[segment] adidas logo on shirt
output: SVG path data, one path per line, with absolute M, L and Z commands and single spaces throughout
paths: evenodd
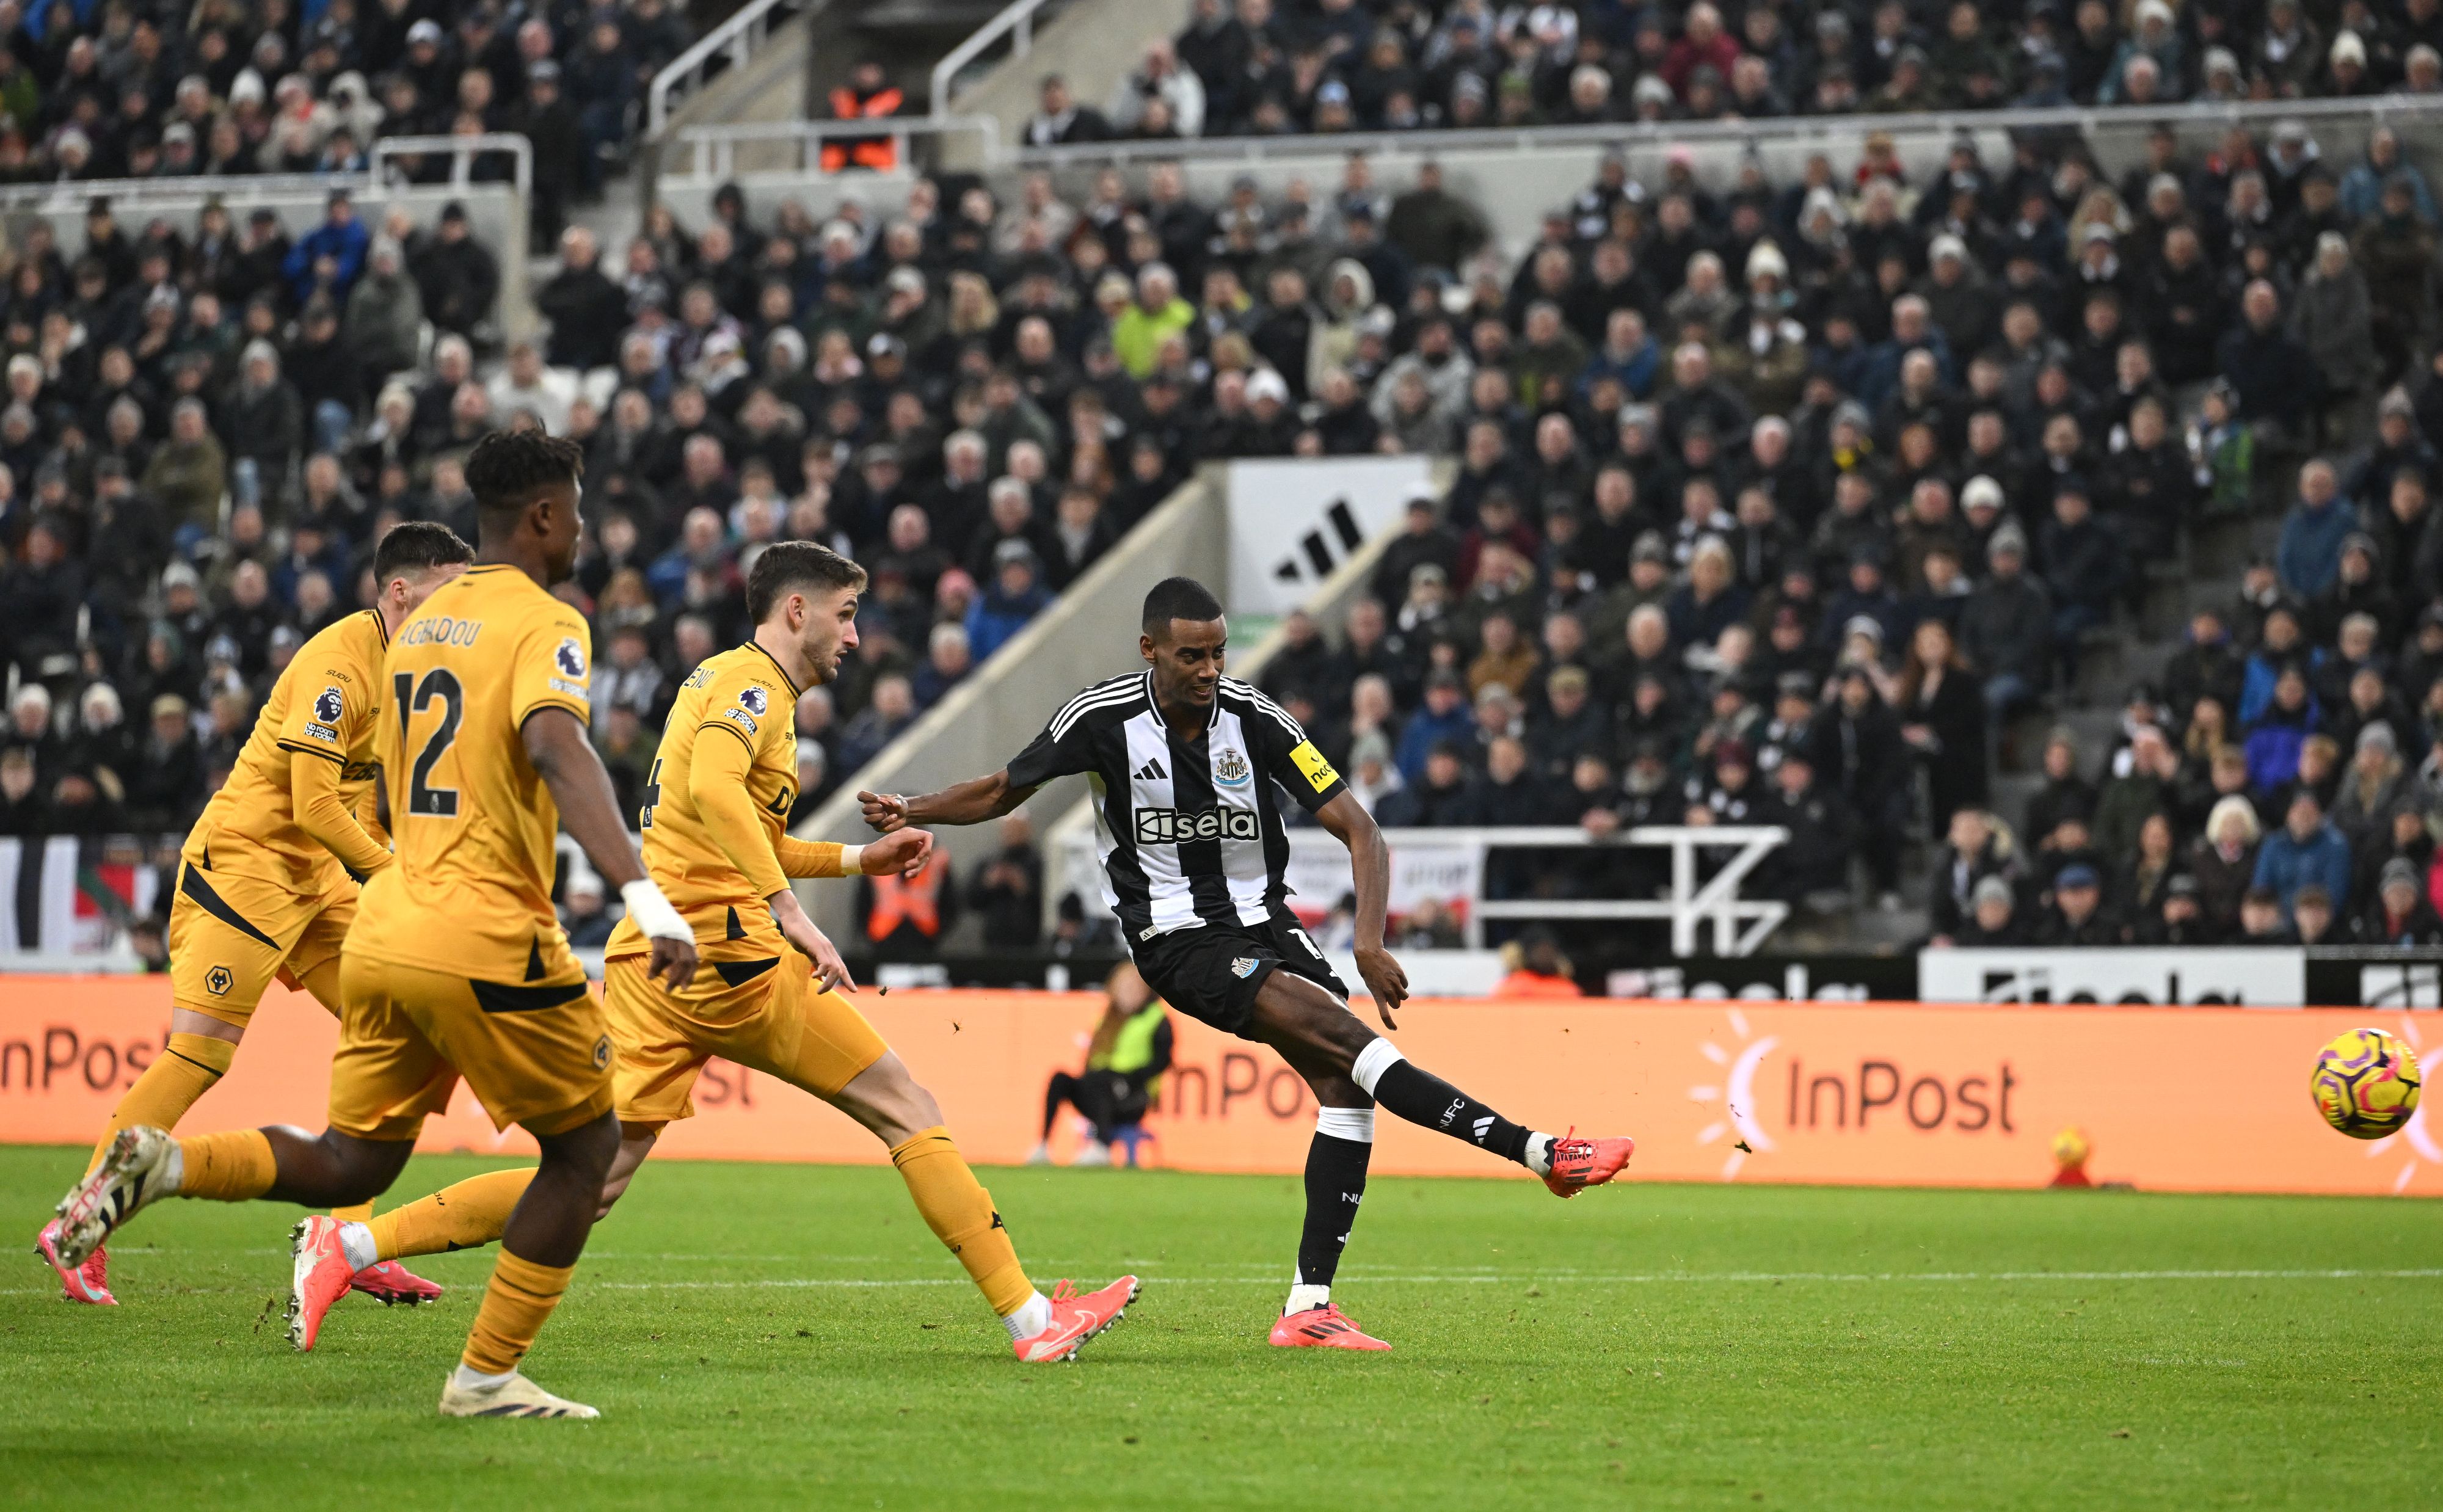
M 1138 780 L 1157 781 L 1166 779 L 1167 774 L 1158 759 L 1150 759 L 1145 766 L 1134 773 L 1133 776 Z

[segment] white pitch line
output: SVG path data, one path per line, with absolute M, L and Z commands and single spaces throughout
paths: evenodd
M 1942 1284 L 2090 1282 L 2443 1280 L 2443 1267 L 2414 1268 L 2237 1269 L 2189 1269 L 1972 1272 L 1675 1272 L 1597 1273 L 1562 1270 L 1524 1273 L 1348 1273 L 1349 1284 Z M 586 1283 L 586 1289 L 648 1291 L 714 1289 L 885 1289 L 970 1285 L 964 1277 L 917 1278 L 783 1278 Z M 1165 1285 L 1281 1285 L 1278 1275 L 1148 1275 L 1139 1278 L 1148 1284 Z M 0 1288 L 0 1296 L 56 1295 L 57 1287 Z M 252 1292 L 258 1286 L 182 1287 L 189 1292 Z
M 1542 1272 L 1514 1275 L 1475 1273 L 1353 1274 L 1346 1278 L 1351 1284 L 1780 1284 L 2108 1282 L 2290 1280 L 2397 1280 L 2443 1278 L 2443 1266 L 2407 1269 L 2269 1269 L 1878 1273 L 1622 1273 Z M 595 1283 L 597 1289 L 649 1290 L 685 1289 L 839 1288 L 860 1289 L 969 1284 L 964 1278 L 851 1279 L 831 1278 L 771 1278 L 770 1279 Z M 1146 1276 L 1139 1278 L 1149 1284 L 1193 1285 L 1283 1284 L 1277 1276 Z

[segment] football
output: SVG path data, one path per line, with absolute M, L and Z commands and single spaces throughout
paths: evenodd
M 2320 1113 L 2336 1130 L 2358 1139 L 2378 1139 L 2399 1131 L 2415 1114 L 2420 1095 L 2420 1073 L 2413 1051 L 2402 1040 L 2381 1029 L 2369 1028 L 2349 1030 L 2332 1040 L 2320 1050 L 2311 1077 L 2311 1092 Z

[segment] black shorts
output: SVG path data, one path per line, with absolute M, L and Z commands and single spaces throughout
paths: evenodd
M 1281 914 L 1263 926 L 1219 926 L 1210 924 L 1175 930 L 1131 945 L 1134 961 L 1151 989 L 1168 1005 L 1218 1029 L 1244 1038 L 1259 988 L 1275 969 L 1284 969 L 1325 989 L 1345 1002 L 1350 993 L 1295 919 Z

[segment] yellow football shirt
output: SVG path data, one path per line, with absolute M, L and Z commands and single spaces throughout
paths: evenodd
M 327 627 L 306 641 L 276 682 L 224 786 L 213 795 L 191 831 L 182 853 L 188 861 L 216 872 L 268 881 L 307 895 L 325 892 L 346 875 L 339 859 L 299 826 L 292 800 L 291 757 L 302 753 L 340 766 L 340 800 L 353 811 L 377 776 L 377 739 L 383 723 L 380 674 L 388 638 L 378 612 L 364 610 Z
M 798 789 L 794 716 L 799 688 L 769 653 L 751 642 L 708 658 L 680 685 L 656 753 L 638 817 L 644 861 L 654 883 L 691 925 L 704 959 L 766 958 L 779 955 L 783 943 L 765 901 L 787 885 L 779 851 Z M 700 767 L 705 776 L 741 787 L 757 821 L 751 832 L 734 827 L 727 849 L 695 795 Z M 643 953 L 651 947 L 632 920 L 621 920 L 605 949 L 606 958 Z M 731 858 L 733 849 L 756 864 L 745 871 Z
M 580 615 L 511 565 L 477 565 L 435 592 L 394 637 L 384 663 L 386 696 L 378 747 L 396 861 L 367 883 L 347 949 L 369 958 L 500 982 L 566 982 L 583 976 L 551 902 L 559 815 L 551 793 L 526 755 L 522 733 L 525 720 L 542 709 L 561 708 L 583 722 L 590 719 L 591 632 Z

